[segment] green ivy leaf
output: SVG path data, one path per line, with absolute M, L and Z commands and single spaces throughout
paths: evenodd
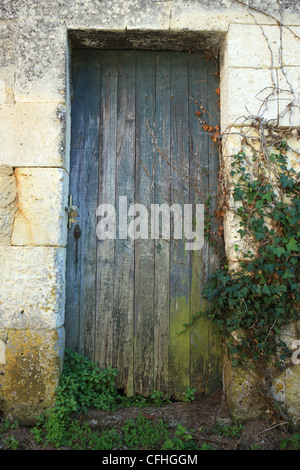
M 274 253 L 279 257 L 282 255 L 286 253 L 286 252 L 285 248 L 281 247 L 277 247 L 273 249 Z
M 270 288 L 268 286 L 264 286 L 262 289 L 262 293 L 263 293 L 270 296 L 272 294 Z
M 296 242 L 295 238 L 291 238 L 286 246 L 287 249 L 291 251 L 300 251 L 298 245 L 297 240 Z

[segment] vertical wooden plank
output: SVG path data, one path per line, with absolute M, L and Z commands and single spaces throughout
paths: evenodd
M 95 292 L 96 248 L 96 220 L 95 213 L 97 204 L 98 184 L 99 122 L 99 65 L 95 60 L 95 53 L 78 52 L 74 58 L 74 65 L 73 72 L 75 76 L 74 85 L 74 95 L 72 115 L 72 147 L 70 181 L 70 193 L 72 197 L 72 204 L 77 205 L 79 214 L 78 221 L 81 231 L 81 236 L 78 243 L 78 261 L 76 262 L 75 254 L 76 244 L 74 237 L 74 224 L 70 230 L 68 238 L 68 248 L 66 318 L 67 346 L 89 356 L 93 359 L 94 355 Z
M 115 276 L 114 300 L 113 351 L 114 357 L 113 364 L 119 371 L 117 382 L 118 388 L 124 389 L 128 396 L 133 395 L 133 324 L 134 302 L 134 242 L 130 237 L 126 239 L 116 239 L 115 250 Z M 117 208 L 119 208 L 119 196 L 126 196 L 128 206 L 134 203 L 135 146 L 135 62 L 136 58 L 135 53 L 128 51 L 119 54 L 118 77 L 117 120 L 116 186 L 116 198 Z M 119 216 L 119 210 L 116 215 Z
M 216 390 L 222 388 L 222 349 L 220 345 L 220 336 L 212 322 L 210 322 L 208 331 L 209 341 L 209 352 L 208 377 L 207 394 L 213 393 Z M 219 85 L 217 74 L 216 76 L 217 68 L 215 62 L 211 59 L 208 63 L 207 71 L 208 93 L 209 98 L 208 103 L 208 110 L 210 118 L 210 124 L 214 127 L 219 124 L 219 108 L 218 104 L 219 96 L 215 91 Z M 218 144 L 209 139 L 209 185 L 211 197 L 210 214 L 215 221 L 214 213 L 217 208 L 218 177 L 219 167 L 219 151 Z M 209 246 L 209 275 L 219 266 L 219 260 L 214 248 Z M 213 230 L 218 229 L 216 220 L 213 225 Z
M 115 198 L 116 160 L 117 104 L 118 62 L 118 52 L 114 51 L 99 51 L 102 61 L 101 99 L 100 108 L 100 142 L 99 165 L 99 192 L 98 205 L 103 204 L 111 204 L 115 207 L 116 203 Z M 97 276 L 96 321 L 95 352 L 95 358 L 101 367 L 105 368 L 113 364 L 113 323 L 114 301 L 115 247 L 115 239 L 97 240 Z
M 209 162 L 208 153 L 209 137 L 205 132 L 202 127 L 208 116 L 207 62 L 205 58 L 199 54 L 192 54 L 189 58 L 189 127 L 190 149 L 190 201 L 193 205 L 198 204 L 204 204 L 208 193 L 208 182 Z M 196 396 L 205 393 L 207 389 L 209 353 L 208 321 L 200 317 L 191 327 L 189 331 L 190 335 L 190 372 L 191 388 L 196 388 Z M 190 306 L 191 310 L 191 318 L 200 311 L 206 309 L 206 304 L 201 295 L 204 285 L 207 279 L 207 269 L 209 262 L 209 253 L 207 240 L 205 240 L 204 245 L 200 250 L 191 251 L 191 302 Z
M 99 124 L 101 64 L 95 51 L 86 52 L 86 62 L 88 67 L 86 83 L 85 133 L 84 151 L 83 155 L 84 161 L 84 184 L 78 189 L 82 197 L 82 204 L 79 224 L 82 232 L 80 240 L 81 244 L 81 316 L 80 320 L 81 342 L 80 348 L 84 354 L 94 359 L 95 349 L 95 316 L 96 294 L 95 282 L 96 268 L 96 246 L 97 242 L 96 233 L 96 211 L 98 203 L 98 173 L 99 151 Z
M 176 333 L 182 328 L 182 324 L 189 321 L 190 282 L 189 275 L 189 253 L 186 252 L 184 240 L 172 240 L 171 253 L 170 290 L 171 294 L 170 317 L 170 386 L 175 398 L 183 398 L 189 382 L 189 334 L 177 336 Z M 188 66 L 187 53 L 173 53 L 171 63 L 171 109 L 170 120 L 171 142 L 171 160 L 172 168 L 171 191 L 172 204 L 180 204 L 183 211 L 183 205 L 189 202 L 189 179 L 177 170 L 189 173 L 189 150 L 187 117 L 188 113 Z
M 84 122 L 85 109 L 86 75 L 86 66 L 81 51 L 74 51 L 72 65 L 72 80 L 74 97 L 72 103 L 71 118 L 72 122 L 71 137 L 70 179 L 70 185 L 69 194 L 73 196 L 73 204 L 78 206 L 79 217 L 81 212 L 81 202 L 79 189 L 84 183 L 84 160 L 83 156 L 84 150 L 85 129 Z M 79 326 L 80 318 L 80 307 L 81 301 L 80 297 L 81 273 L 81 258 L 79 257 L 77 264 L 75 258 L 75 241 L 73 233 L 74 225 L 68 232 L 68 243 L 66 267 L 66 305 L 65 318 L 66 346 L 74 351 L 79 352 L 79 338 L 80 330 Z
M 154 148 L 149 129 L 153 127 L 155 111 L 155 56 L 154 52 L 137 51 L 136 76 L 136 94 L 135 98 L 136 104 L 136 168 L 135 203 L 142 204 L 148 209 L 148 239 L 135 239 L 135 297 L 134 320 L 134 392 L 148 397 L 153 391 L 154 372 L 153 367 L 154 354 L 153 347 L 153 332 L 154 324 L 153 311 L 154 289 L 154 242 L 151 238 L 150 215 L 150 207 L 153 202 L 154 192 L 153 186 L 155 174 Z
M 154 388 L 163 392 L 166 396 L 170 395 L 168 383 L 169 379 L 169 326 L 170 304 L 170 241 L 161 238 L 155 241 L 155 250 L 154 254 L 155 264 L 154 320 Z M 169 162 L 170 154 L 170 55 L 169 52 L 156 53 L 156 95 L 155 99 L 156 115 L 156 122 L 154 136 L 156 146 L 155 163 L 155 204 L 166 204 L 170 205 L 170 183 L 171 167 Z

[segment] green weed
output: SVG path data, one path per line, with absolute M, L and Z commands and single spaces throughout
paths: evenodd
M 243 430 L 243 425 L 240 424 L 236 425 L 224 425 L 218 422 L 217 423 L 214 430 L 215 433 L 221 436 L 233 438 L 237 438 L 241 437 Z
M 300 434 L 297 433 L 292 436 L 288 438 L 282 440 L 279 445 L 279 448 L 283 450 L 300 450 Z
M 3 442 L 5 451 L 6 450 L 17 450 L 19 447 L 19 442 L 14 436 L 12 433 L 13 430 L 18 428 L 19 427 L 17 421 L 10 422 L 9 420 L 5 419 L 4 419 L 0 425 L 0 441 L 2 438 Z

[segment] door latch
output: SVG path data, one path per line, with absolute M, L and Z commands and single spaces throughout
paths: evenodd
M 79 216 L 77 209 L 77 206 L 72 205 L 72 196 L 69 196 L 69 203 L 68 207 L 65 208 L 66 212 L 68 212 L 68 228 L 71 229 L 72 225 L 72 223 L 76 223 L 77 222 L 77 218 L 75 218 Z
M 74 229 L 74 236 L 76 245 L 75 250 L 75 261 L 77 264 L 78 258 L 78 241 L 81 235 L 81 230 L 78 224 L 77 223 Z

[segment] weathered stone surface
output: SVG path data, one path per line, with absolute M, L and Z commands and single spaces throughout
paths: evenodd
M 224 372 L 224 381 L 227 399 L 231 414 L 236 421 L 241 421 L 258 417 L 266 412 L 265 402 L 254 393 L 257 384 L 264 379 L 249 369 L 231 368 L 230 363 L 226 357 Z M 250 173 L 254 164 L 252 158 L 260 150 L 261 142 L 257 129 L 248 127 L 230 128 L 231 132 L 224 137 L 223 149 L 224 176 L 228 186 L 228 195 L 232 194 L 232 189 L 235 183 L 234 178 L 230 175 L 232 156 L 243 150 L 245 157 L 245 166 Z M 300 390 L 299 386 L 300 368 L 292 365 L 275 379 L 273 383 L 272 392 L 274 399 L 284 412 L 292 427 L 298 430 L 300 421 Z M 235 212 L 237 206 L 232 197 L 228 197 L 229 209 L 226 214 L 224 222 L 225 247 L 229 265 L 231 269 L 238 269 L 238 253 L 235 249 L 236 245 L 245 251 L 245 246 L 237 232 L 240 227 Z M 299 153 L 300 144 L 297 138 L 296 131 L 292 131 L 287 142 L 288 148 L 287 153 L 289 166 L 299 171 Z M 297 337 L 297 327 L 293 324 L 285 328 L 281 338 L 290 349 L 293 342 Z M 277 151 L 272 147 L 266 130 L 264 138 L 265 152 L 268 145 L 270 154 Z
M 290 420 L 291 430 L 300 430 L 300 368 L 298 364 L 293 366 L 289 367 L 278 377 L 273 381 L 272 390 L 272 394 L 275 400 Z
M 242 239 L 239 232 L 237 231 L 241 229 L 239 218 L 235 214 L 237 207 L 233 202 L 233 198 L 230 198 L 229 202 L 231 202 L 232 207 L 226 211 L 223 224 L 224 230 L 225 245 L 225 249 L 226 257 L 228 261 L 228 265 L 230 270 L 234 270 L 238 268 L 238 262 L 242 257 L 242 253 L 253 249 L 252 245 L 249 240 Z
M 224 176 L 228 184 L 234 187 L 234 178 L 230 175 L 231 169 L 231 165 L 233 161 L 233 156 L 242 151 L 245 156 L 245 164 L 248 171 L 253 170 L 253 156 L 261 151 L 262 140 L 257 127 L 253 126 L 236 127 L 232 126 L 227 133 L 224 134 L 222 141 L 222 159 L 224 166 Z M 297 129 L 293 129 L 287 134 L 288 138 L 286 141 L 287 148 L 286 153 L 288 166 L 292 168 L 296 171 L 300 171 L 300 161 L 299 157 L 300 149 L 300 143 Z M 270 136 L 269 131 L 265 128 L 264 137 L 264 151 L 268 150 L 269 154 L 279 152 L 273 147 L 274 135 L 277 135 L 280 140 L 281 129 L 280 127 L 272 129 Z
M 65 106 L 54 103 L 17 103 L 15 104 L 7 104 L 0 106 L 0 164 L 12 166 L 16 167 L 21 166 L 55 166 L 62 167 L 67 166 L 65 155 L 65 143 L 66 111 Z
M 14 83 L 16 68 L 16 62 L 17 56 L 16 52 L 17 34 L 17 25 L 15 21 L 11 21 L 7 23 L 0 22 L 0 41 L 1 45 L 0 52 L 0 79 L 4 81 L 8 86 L 12 87 Z M 1 13 L 1 6 L 0 11 Z
M 191 51 L 201 51 L 205 50 L 217 56 L 225 35 L 225 32 L 215 32 L 191 30 L 176 30 L 164 29 L 152 30 L 149 25 L 149 29 L 142 28 L 138 29 L 105 30 L 97 29 L 88 30 L 80 29 L 73 29 L 69 30 L 69 36 L 72 48 L 77 49 L 95 48 L 114 49 L 129 49 L 152 50 Z
M 275 24 L 280 17 L 279 9 L 276 0 L 271 0 L 262 4 L 261 2 L 245 2 L 246 5 L 253 6 L 253 3 L 258 10 L 253 10 L 232 0 L 212 1 L 207 0 L 203 1 L 194 1 L 186 3 L 182 0 L 174 0 L 171 5 L 172 15 L 171 28 L 173 24 L 173 21 L 177 23 L 177 27 L 190 27 L 201 29 L 201 28 L 218 30 L 225 27 L 227 29 L 228 25 L 233 23 L 254 24 L 256 21 L 263 24 Z M 285 11 L 284 19 L 287 24 L 295 24 L 295 21 L 299 21 L 298 16 L 299 8 L 297 4 L 293 8 L 290 1 L 288 7 Z M 296 0 L 292 1 L 296 4 Z M 275 19 L 271 17 L 275 15 Z
M 238 266 L 237 262 L 240 258 L 239 249 L 245 252 L 249 250 L 255 254 L 255 244 L 249 237 L 241 239 L 239 232 L 237 231 L 241 229 L 239 219 L 236 215 L 236 210 L 241 205 L 233 200 L 233 191 L 235 186 L 236 180 L 231 174 L 232 169 L 231 165 L 234 160 L 234 156 L 240 152 L 244 152 L 244 166 L 249 173 L 253 172 L 254 164 L 253 157 L 260 154 L 262 142 L 256 127 L 246 127 L 231 127 L 229 132 L 223 137 L 222 148 L 223 177 L 226 189 L 227 199 L 226 201 L 228 208 L 224 217 L 224 227 L 225 249 L 230 268 L 234 269 Z M 296 171 L 300 171 L 300 161 L 299 157 L 300 147 L 300 143 L 295 132 L 291 131 L 287 144 L 288 148 L 286 152 L 288 165 Z M 265 133 L 264 150 L 269 149 L 268 154 L 279 152 L 273 146 L 273 139 L 270 140 L 267 130 Z M 275 176 L 273 180 L 276 185 Z M 279 129 L 277 132 L 279 137 Z
M 299 365 L 297 366 L 291 367 L 286 370 L 285 383 L 285 408 L 287 413 L 291 420 L 292 425 L 295 430 L 300 430 L 300 369 Z
M 274 399 L 288 418 L 290 421 L 290 426 L 292 430 L 300 430 L 300 363 L 293 363 L 293 353 L 296 349 L 296 355 L 298 360 L 300 350 L 299 341 L 300 321 L 284 326 L 281 337 L 291 352 L 291 357 L 286 360 L 286 367 L 284 371 L 277 375 L 272 384 L 271 393 Z M 278 356 L 280 355 L 280 351 L 278 351 Z
M 8 166 L 0 166 L 0 245 L 11 245 L 11 236 L 15 214 L 17 207 L 16 203 L 17 193 L 17 187 L 15 175 L 12 167 Z
M 233 191 L 236 183 L 235 179 L 231 174 L 232 168 L 231 166 L 234 160 L 234 156 L 243 150 L 245 157 L 245 166 L 250 173 L 253 166 L 253 156 L 255 150 L 259 150 L 260 142 L 257 130 L 252 127 L 231 127 L 229 133 L 223 136 L 222 149 L 223 175 L 227 198 L 226 200 L 227 208 L 224 218 L 223 226 L 224 230 L 225 251 L 228 262 L 229 268 L 234 270 L 238 268 L 238 260 L 241 259 L 241 253 L 249 250 L 255 253 L 255 247 L 252 240 L 248 237 L 241 238 L 239 231 L 241 229 L 239 217 L 235 213 L 242 203 L 234 201 L 233 196 Z M 251 142 L 251 146 L 246 144 L 246 137 Z
M 165 23 L 172 28 L 180 28 L 213 29 L 226 31 L 229 23 L 253 24 L 257 21 L 264 24 L 275 24 L 280 18 L 279 6 L 276 0 L 271 0 L 263 4 L 257 1 L 247 3 L 255 9 L 244 6 L 232 0 L 194 0 L 188 3 L 184 0 L 124 0 L 120 1 L 114 0 L 99 1 L 95 0 L 83 0 L 71 3 L 67 0 L 56 1 L 42 0 L 38 2 L 34 0 L 2 0 L 0 11 L 1 17 L 5 19 L 27 18 L 46 18 L 66 21 L 68 27 L 84 28 L 103 27 L 110 28 L 123 25 L 125 27 L 147 25 L 157 29 L 157 24 Z M 297 0 L 290 0 L 282 10 L 282 17 L 284 24 L 299 24 L 299 5 Z
M 279 101 L 279 114 L 280 116 L 279 125 L 283 127 L 289 127 L 300 128 L 300 67 L 284 67 L 283 69 L 278 71 L 278 85 L 280 90 Z M 300 45 L 300 39 L 299 42 Z
M 266 417 L 271 410 L 268 408 L 267 401 L 260 392 L 265 387 L 264 378 L 259 373 L 249 369 L 237 367 L 233 368 L 230 363 L 227 355 L 224 362 L 224 387 L 229 408 L 233 420 L 237 422 L 244 422 L 262 417 Z M 290 429 L 296 431 L 300 429 L 300 366 L 292 365 L 287 368 L 273 380 L 272 386 L 270 391 L 275 403 L 279 407 L 283 415 L 289 422 Z M 278 375 L 278 370 L 274 367 L 271 373 L 277 371 Z
M 67 100 L 68 89 L 67 76 L 67 32 L 65 23 L 61 21 L 50 21 L 47 16 L 43 18 L 35 19 L 30 18 L 14 20 L 0 24 L 0 39 L 1 43 L 0 58 L 0 79 L 6 84 L 7 101 L 0 101 L 0 103 L 19 102 L 55 102 L 65 104 Z
M 4 340 L 0 339 L 0 364 L 2 365 L 6 363 L 6 344 Z
M 4 81 L 2 80 L 0 80 L 0 104 L 4 104 L 6 101 L 6 86 Z
M 299 68 L 294 66 L 299 64 L 290 48 L 299 49 L 299 39 L 293 33 L 297 34 L 299 28 L 294 27 L 293 31 L 287 28 L 281 28 L 277 26 L 259 25 L 249 25 L 231 24 L 227 37 L 222 48 L 221 89 L 221 126 L 223 133 L 231 126 L 238 126 L 250 124 L 251 118 L 255 116 L 278 123 L 281 127 L 298 127 L 300 123 L 300 110 L 299 106 L 300 80 Z
M 283 66 L 299 66 L 300 62 L 300 50 L 299 45 L 300 31 L 300 27 L 294 26 L 287 27 L 282 27 L 282 45 L 281 52 L 282 58 L 281 62 Z
M 17 211 L 15 215 L 13 230 L 11 239 L 12 245 L 48 245 L 65 246 L 67 233 L 67 214 L 65 209 L 68 204 L 68 177 L 65 169 L 51 168 L 17 168 L 15 171 L 18 195 Z
M 15 81 L 14 86 L 14 93 L 16 102 L 56 102 L 66 104 L 66 93 L 67 83 L 66 78 L 67 68 L 67 32 L 65 22 L 51 21 L 46 17 L 38 20 L 28 19 L 20 19 L 18 23 L 17 64 Z
M 4 403 L 3 409 L 6 418 L 12 420 L 17 419 L 21 425 L 33 425 L 36 417 L 44 410 L 53 405 L 55 398 L 55 393 L 58 382 L 62 364 L 62 358 L 64 347 L 64 330 L 62 328 L 57 330 L 9 330 L 6 348 L 6 362 L 3 387 Z
M 258 392 L 259 388 L 260 377 L 253 369 L 249 369 L 238 367 L 233 368 L 227 355 L 225 355 L 223 372 L 224 388 L 230 413 L 234 421 L 240 423 L 247 422 L 248 420 L 255 419 L 265 416 L 267 409 L 266 403 Z
M 300 60 L 299 46 L 300 28 L 295 27 L 272 25 L 258 25 L 230 24 L 223 52 L 227 67 L 250 68 L 254 68 L 258 69 L 265 68 L 279 68 L 283 66 L 299 66 Z
M 258 25 L 252 25 L 232 24 L 229 27 L 228 35 L 226 41 L 226 46 L 224 52 L 224 58 L 228 67 L 249 68 L 261 69 L 262 68 L 279 67 L 280 63 L 280 29 L 278 26 Z
M 251 123 L 253 117 L 263 118 L 266 120 L 276 120 L 278 116 L 277 71 L 268 69 L 236 68 L 230 67 L 222 71 L 221 88 L 221 94 L 223 106 L 221 113 L 221 128 L 224 133 L 229 126 L 244 126 Z
M 10 328 L 27 329 L 57 328 L 63 325 L 64 321 L 65 289 L 64 279 L 65 275 L 65 248 L 45 247 L 34 247 L 0 246 L 0 264 L 1 268 L 0 275 L 0 329 Z

